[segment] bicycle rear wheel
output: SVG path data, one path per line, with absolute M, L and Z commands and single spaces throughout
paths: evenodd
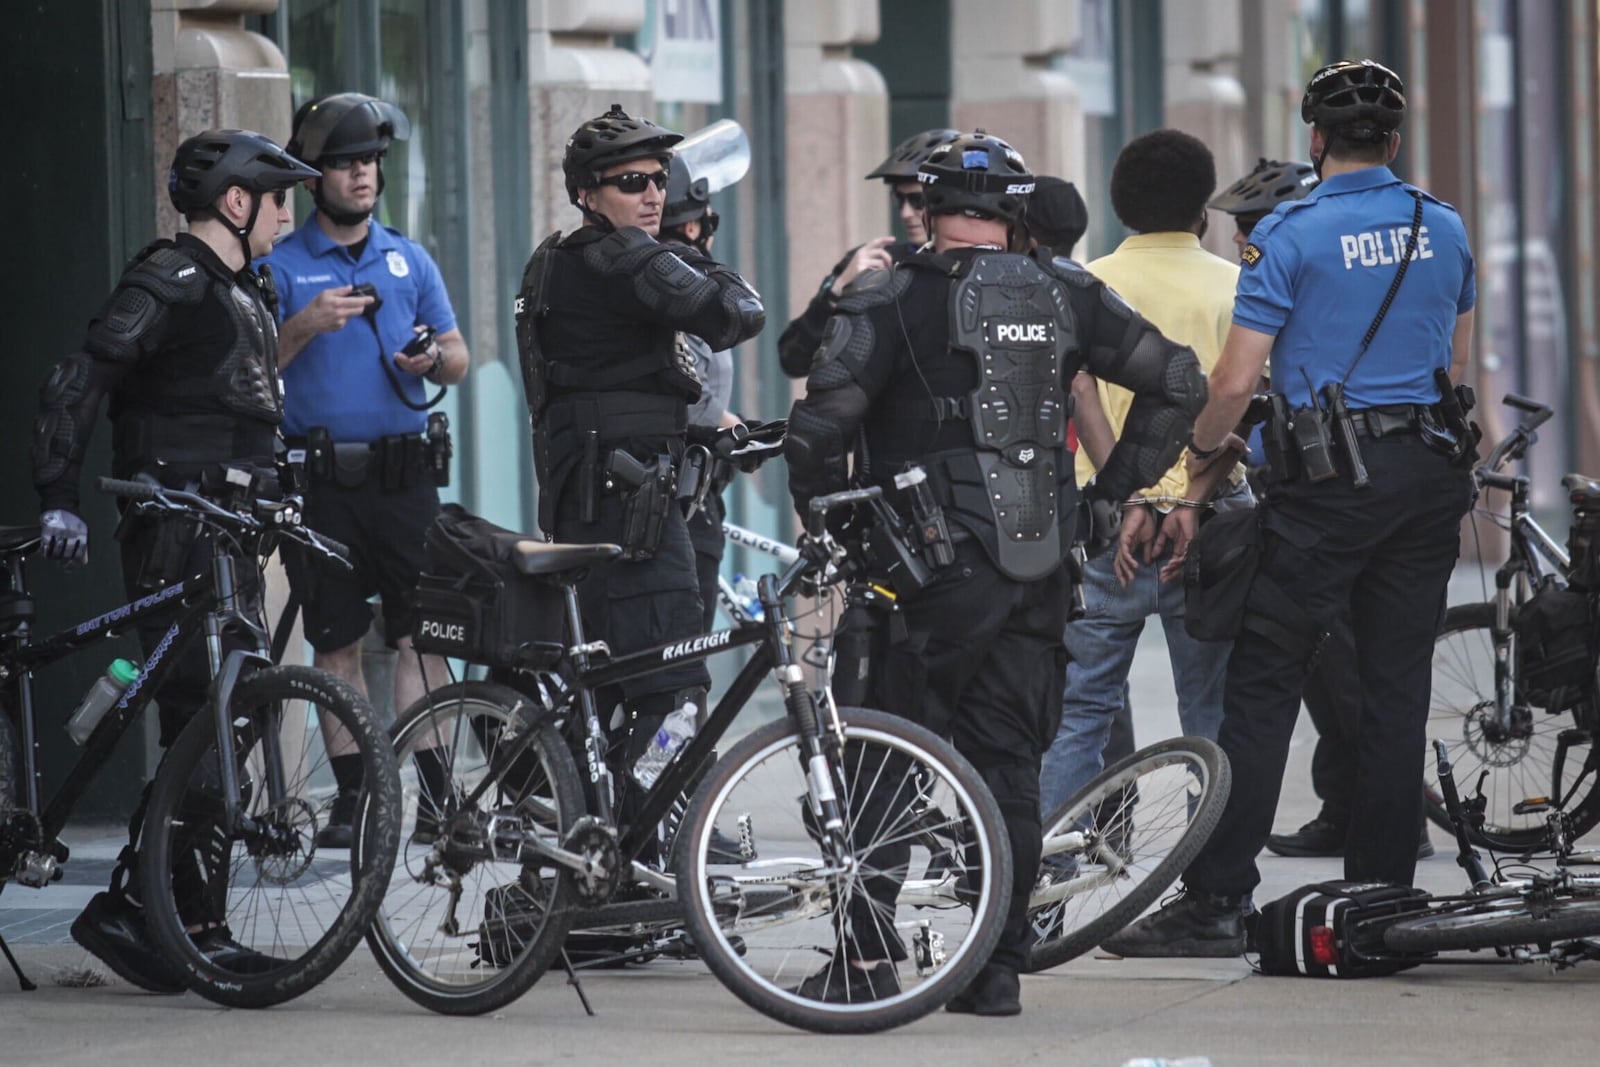
M 1551 713 L 1524 705 L 1514 708 L 1510 731 L 1501 729 L 1495 721 L 1495 649 L 1492 632 L 1496 608 L 1490 602 L 1450 607 L 1435 646 L 1427 737 L 1449 743 L 1456 781 L 1463 797 L 1470 796 L 1480 777 L 1487 773 L 1483 786 L 1487 803 L 1483 831 L 1470 833 L 1475 844 L 1503 851 L 1520 851 L 1542 847 L 1548 838 L 1545 812 L 1516 813 L 1515 806 L 1529 798 L 1551 795 L 1558 738 L 1584 717 L 1574 712 Z M 1566 808 L 1570 835 L 1575 839 L 1600 823 L 1600 774 L 1590 773 Z M 1424 758 L 1424 792 L 1429 819 L 1453 833 L 1437 778 L 1437 765 L 1430 751 Z M 1592 742 L 1570 745 L 1566 754 L 1561 788 L 1569 791 L 1592 755 Z M 1516 667 L 1513 647 L 1510 660 L 1513 673 Z
M 464 802 L 489 773 L 498 746 L 511 743 L 535 708 L 533 699 L 503 685 L 471 680 L 436 690 L 400 714 L 391 732 L 403 782 L 407 832 L 386 894 L 367 938 L 380 967 L 407 997 L 436 1012 L 458 1015 L 482 1014 L 510 1003 L 538 981 L 558 953 L 574 916 L 575 893 L 570 872 L 525 856 L 524 842 L 533 838 L 559 844 L 584 810 L 578 771 L 563 738 L 553 726 L 539 727 L 526 751 L 509 761 L 473 806 Z
M 1383 941 L 1392 950 L 1407 952 L 1434 952 L 1539 945 L 1600 935 L 1600 896 L 1590 893 L 1551 900 L 1541 900 L 1519 897 L 1447 906 L 1420 917 L 1400 920 L 1384 930 Z
M 1215 743 L 1200 737 L 1179 737 L 1147 746 L 1106 769 L 1044 821 L 1044 857 L 1028 915 L 1036 937 L 1025 969 L 1031 973 L 1057 966 L 1089 950 L 1139 917 L 1193 860 L 1216 827 L 1231 789 L 1231 771 L 1226 756 Z
M 678 893 L 693 941 L 704 962 L 733 993 L 756 1010 L 794 1027 L 826 1033 L 871 1033 L 903 1024 L 935 1010 L 966 987 L 988 959 L 1000 934 L 1011 886 L 1010 846 L 997 804 L 973 767 L 946 742 L 911 722 L 880 712 L 842 708 L 845 750 L 827 772 L 847 816 L 851 859 L 842 869 L 828 866 L 818 820 L 812 812 L 801 737 L 787 718 L 754 731 L 716 761 L 690 804 L 675 847 Z M 740 843 L 737 858 L 713 848 L 713 829 Z M 881 961 L 868 977 L 853 961 Z
M 208 709 L 197 714 L 162 760 L 153 785 L 139 849 L 142 896 L 151 933 L 190 987 L 208 999 L 233 1007 L 262 1008 L 300 996 L 326 978 L 352 952 L 377 910 L 399 840 L 399 782 L 392 751 L 367 702 L 335 675 L 303 666 L 275 666 L 245 676 L 232 692 L 230 712 L 244 825 L 227 827 L 214 720 Z M 330 809 L 335 790 L 323 724 L 336 722 L 354 743 L 361 758 L 363 788 L 360 861 L 347 851 L 319 849 L 314 840 Z

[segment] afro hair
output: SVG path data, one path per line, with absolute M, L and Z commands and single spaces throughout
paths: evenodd
M 1175 129 L 1161 129 L 1135 138 L 1122 149 L 1114 166 L 1109 187 L 1114 211 L 1123 224 L 1137 233 L 1189 231 L 1202 217 L 1216 186 L 1215 160 L 1206 145 L 1191 135 Z

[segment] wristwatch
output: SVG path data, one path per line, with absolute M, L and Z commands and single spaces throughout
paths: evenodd
M 432 363 L 423 373 L 424 377 L 434 380 L 444 364 L 445 359 L 442 347 L 435 342 L 432 347 Z
M 1221 452 L 1223 446 L 1220 443 L 1216 446 L 1207 450 L 1203 450 L 1197 447 L 1191 439 L 1188 449 L 1191 456 L 1195 459 L 1203 461 L 1211 458 Z

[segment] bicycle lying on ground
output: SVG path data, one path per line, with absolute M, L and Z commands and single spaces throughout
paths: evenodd
M 793 629 L 785 598 L 841 578 L 845 555 L 826 530 L 827 510 L 876 500 L 876 488 L 837 493 L 812 502 L 807 552 L 758 583 L 761 620 L 619 657 L 584 634 L 574 587 L 586 568 L 615 558 L 616 546 L 543 544 L 504 530 L 496 551 L 505 594 L 555 598 L 565 630 L 537 635 L 518 664 L 468 655 L 476 662 L 522 667 L 528 692 L 474 680 L 439 689 L 400 716 L 392 732 L 416 821 L 369 939 L 382 968 L 410 998 L 437 1011 L 466 1015 L 493 1010 L 520 995 L 554 962 L 573 923 L 631 907 L 646 922 L 681 914 L 698 957 L 745 1003 L 789 1025 L 824 1032 L 869 1032 L 903 1024 L 936 1009 L 971 981 L 998 939 L 1011 883 L 1009 844 L 998 808 L 973 767 L 945 741 L 900 717 L 817 701 L 792 653 Z M 618 806 L 595 689 L 660 667 L 745 647 L 754 651 L 710 715 L 656 781 L 626 809 Z M 769 672 L 781 685 L 786 713 L 710 759 L 735 717 Z M 413 781 L 409 757 L 422 746 L 446 752 L 451 786 L 440 798 Z M 853 962 L 882 959 L 893 958 L 894 978 L 864 997 L 848 979 Z M 657 829 L 690 786 L 694 797 L 668 843 Z M 563 729 L 581 741 L 585 780 L 581 780 Z M 471 621 L 439 624 L 472 645 Z M 560 686 L 536 683 L 549 670 L 560 675 Z
M 1566 814 L 1557 806 L 1548 813 L 1539 844 L 1554 857 L 1548 870 L 1533 866 L 1527 856 L 1495 861 L 1491 873 L 1473 846 L 1473 827 L 1481 823 L 1487 801 L 1481 787 L 1488 771 L 1480 771 L 1474 798 L 1464 802 L 1459 798 L 1445 743 L 1435 741 L 1436 778 L 1455 831 L 1459 864 L 1467 873 L 1471 888 L 1459 896 L 1412 899 L 1363 911 L 1347 928 L 1348 951 L 1368 959 L 1387 959 L 1411 963 L 1440 962 L 1433 953 L 1493 950 L 1492 962 L 1543 963 L 1558 971 L 1586 960 L 1600 959 L 1600 851 L 1575 851 Z
M 1596 670 L 1600 663 L 1595 590 L 1575 587 L 1574 569 L 1594 567 L 1590 553 L 1574 561 L 1530 514 L 1530 479 L 1504 470 L 1523 458 L 1536 439 L 1534 431 L 1553 415 L 1550 407 L 1512 394 L 1504 402 L 1529 416 L 1503 439 L 1475 472 L 1478 486 L 1510 493 L 1508 515 L 1481 511 L 1509 532 L 1509 555 L 1497 571 L 1491 600 L 1449 607 L 1435 648 L 1428 735 L 1451 739 L 1462 771 L 1482 776 L 1487 785 L 1484 818 L 1468 830 L 1475 843 L 1509 851 L 1537 845 L 1546 837 L 1545 812 L 1558 800 L 1568 836 L 1578 837 L 1600 823 L 1600 755 L 1594 742 L 1600 723 Z M 1562 479 L 1575 511 L 1574 528 L 1580 530 L 1600 508 L 1600 484 L 1574 473 Z M 1424 779 L 1428 814 L 1439 826 L 1452 829 L 1432 760 L 1425 760 Z
M 157 521 L 186 523 L 206 532 L 214 548 L 210 569 L 42 640 L 33 638 L 34 607 L 25 577 L 24 558 L 40 546 L 38 526 L 0 529 L 0 564 L 8 578 L 0 599 L 0 883 L 42 888 L 60 877 L 69 852 L 57 837 L 117 742 L 170 680 L 186 647 L 203 638 L 213 672 L 208 709 L 194 716 L 158 765 L 140 839 L 140 894 L 149 931 L 191 989 L 220 1004 L 259 1008 L 300 996 L 330 974 L 352 952 L 376 911 L 399 840 L 399 779 L 390 747 L 367 702 L 334 675 L 305 667 L 271 665 L 262 628 L 243 611 L 243 570 L 282 541 L 294 542 L 322 555 L 343 559 L 342 549 L 302 526 L 298 499 L 272 502 L 234 497 L 230 508 L 190 492 L 101 478 L 98 487 Z M 182 610 L 137 677 L 83 742 L 83 751 L 53 798 L 43 803 L 37 751 L 44 743 L 33 695 L 33 672 L 177 604 Z M 360 756 L 366 795 L 359 866 L 346 851 L 320 855 L 314 839 L 333 802 L 333 781 L 319 718 L 340 727 Z M 243 635 L 255 648 L 223 653 L 223 636 Z

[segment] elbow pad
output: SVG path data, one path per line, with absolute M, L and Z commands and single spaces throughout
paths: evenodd
M 1136 392 L 1120 438 L 1098 479 L 1119 497 L 1154 484 L 1175 462 L 1190 439 L 1194 421 L 1208 398 L 1205 377 L 1193 350 L 1166 340 L 1143 320 L 1136 320 L 1144 331 L 1113 371 L 1109 367 L 1105 377 Z
M 95 362 L 87 353 L 79 352 L 65 358 L 57 365 L 40 390 L 39 411 L 35 421 L 31 453 L 35 487 L 50 486 L 80 463 L 93 427 L 96 403 L 84 411 L 85 401 L 90 399 Z

